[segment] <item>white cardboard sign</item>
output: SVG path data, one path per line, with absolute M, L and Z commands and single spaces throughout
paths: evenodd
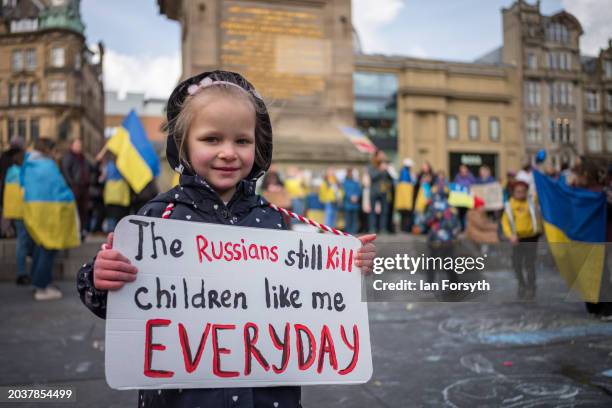
M 139 269 L 136 280 L 109 294 L 107 308 L 105 366 L 107 383 L 114 389 L 129 389 L 247 387 L 318 384 L 365 383 L 372 377 L 372 366 L 367 304 L 361 301 L 361 271 L 353 264 L 360 243 L 357 239 L 332 235 L 238 227 L 134 216 L 121 219 L 115 231 L 114 246 Z

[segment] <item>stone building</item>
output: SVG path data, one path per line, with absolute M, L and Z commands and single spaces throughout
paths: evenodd
M 503 22 L 503 46 L 501 52 L 501 62 L 516 67 L 521 91 L 521 127 L 527 156 L 532 158 L 539 149 L 546 149 L 552 166 L 558 168 L 562 165 L 570 165 L 574 163 L 576 156 L 584 152 L 583 109 L 579 40 L 583 30 L 578 20 L 564 10 L 550 16 L 541 15 L 539 1 L 532 5 L 520 0 L 510 7 L 502 10 Z
M 100 149 L 103 142 L 104 118 L 104 96 L 102 80 L 103 46 L 97 56 L 87 46 L 80 14 L 80 0 L 3 0 L 0 9 L 0 143 L 4 149 L 12 136 L 20 136 L 30 142 L 42 136 L 48 136 L 65 145 L 71 137 L 81 136 L 86 153 L 94 154 Z
M 460 164 L 465 164 L 476 174 L 480 165 L 488 165 L 495 176 L 503 175 L 507 170 L 518 168 L 522 154 L 522 144 L 519 128 L 519 110 L 516 71 L 511 67 L 482 64 L 441 61 L 411 58 L 361 54 L 355 56 L 355 69 L 360 78 L 356 83 L 356 95 L 363 94 L 364 77 L 370 77 L 370 81 L 387 77 L 383 82 L 390 83 L 389 75 L 395 75 L 397 83 L 397 162 L 406 157 L 412 158 L 418 166 L 428 161 L 436 170 L 443 170 L 451 177 L 455 175 Z M 363 110 L 356 99 L 356 110 L 359 119 Z M 380 139 L 373 137 L 374 142 L 381 143 Z
M 585 154 L 612 165 L 612 40 L 609 40 L 607 48 L 600 50 L 598 57 L 582 57 L 582 64 L 583 68 L 582 79 L 584 94 L 583 104 L 584 108 L 584 122 L 583 126 L 585 134 Z

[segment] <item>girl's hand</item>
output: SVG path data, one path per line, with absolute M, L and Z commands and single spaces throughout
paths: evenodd
M 363 274 L 368 274 L 372 272 L 373 268 L 373 260 L 376 255 L 376 247 L 374 242 L 376 238 L 376 234 L 368 234 L 360 237 L 356 237 L 362 242 L 362 246 L 359 250 L 355 259 L 355 266 L 360 267 Z
M 136 278 L 137 268 L 131 264 L 129 260 L 119 252 L 112 249 L 113 239 L 113 233 L 110 233 L 107 238 L 107 242 L 102 245 L 101 249 L 98 253 L 94 265 L 94 286 L 100 290 L 117 290 L 123 287 L 126 282 L 133 282 Z

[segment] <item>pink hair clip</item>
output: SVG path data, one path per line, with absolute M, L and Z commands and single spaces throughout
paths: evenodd
M 240 86 L 234 83 L 226 81 L 215 81 L 209 77 L 204 77 L 199 83 L 190 85 L 187 89 L 188 94 L 193 96 L 201 90 L 208 87 L 212 86 L 221 85 L 226 85 L 233 86 L 245 92 L 249 92 Z M 254 92 L 255 96 L 261 99 L 258 94 Z

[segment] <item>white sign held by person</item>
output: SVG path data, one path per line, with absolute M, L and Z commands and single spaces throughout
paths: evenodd
M 136 280 L 125 285 L 121 290 L 109 293 L 107 308 L 105 365 L 107 382 L 112 388 L 127 389 L 248 387 L 319 384 L 364 383 L 371 378 L 372 366 L 367 304 L 361 301 L 361 272 L 353 263 L 361 242 L 351 237 L 220 225 L 135 216 L 123 218 L 115 230 L 114 247 L 129 259 L 139 270 Z

